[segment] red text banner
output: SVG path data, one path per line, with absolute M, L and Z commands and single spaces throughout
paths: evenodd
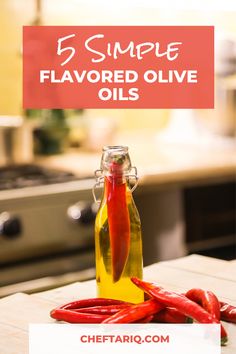
M 43 108 L 146 108 L 214 108 L 214 28 L 209 26 L 99 26 L 25 26 L 23 30 L 23 104 L 24 108 L 38 109 Z

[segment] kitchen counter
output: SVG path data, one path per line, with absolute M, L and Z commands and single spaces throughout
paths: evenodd
M 4 298 L 0 300 L 0 311 L 1 315 L 0 324 L 0 352 L 6 354 L 27 354 L 28 350 L 28 323 L 55 323 L 49 316 L 50 310 L 58 305 L 80 298 L 96 297 L 95 280 L 80 283 L 74 283 L 70 285 L 52 290 L 31 295 L 20 293 Z M 226 261 L 196 255 L 180 258 L 175 260 L 157 263 L 147 267 L 144 270 L 144 279 L 154 281 L 168 289 L 180 292 L 184 292 L 188 289 L 195 287 L 201 287 L 205 289 L 209 289 L 216 293 L 221 300 L 228 302 L 236 306 L 236 261 Z M 224 323 L 229 335 L 229 342 L 227 346 L 222 348 L 222 354 L 234 354 L 236 351 L 236 325 L 227 323 Z
M 160 187 L 172 184 L 180 186 L 185 185 L 193 185 L 201 183 L 211 183 L 231 180 L 235 180 L 236 174 L 236 144 L 234 140 L 223 140 L 207 142 L 206 141 L 192 144 L 186 143 L 176 143 L 174 144 L 158 141 L 156 134 L 141 132 L 122 134 L 115 139 L 114 144 L 125 145 L 129 146 L 130 155 L 133 165 L 137 166 L 140 179 L 140 184 L 144 186 L 156 186 Z M 69 151 L 66 154 L 54 156 L 37 158 L 36 162 L 47 167 L 69 170 L 74 172 L 79 177 L 90 177 L 94 175 L 94 171 L 99 168 L 101 156 L 101 152 L 90 152 L 78 149 Z

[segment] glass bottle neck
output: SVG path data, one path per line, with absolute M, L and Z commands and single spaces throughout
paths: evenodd
M 127 147 L 123 146 L 108 146 L 103 148 L 103 152 L 100 167 L 100 169 L 95 171 L 96 183 L 93 189 L 93 194 L 95 201 L 99 200 L 96 198 L 95 189 L 102 186 L 100 185 L 104 184 L 103 200 L 107 198 L 108 191 L 111 198 L 112 193 L 118 193 L 118 189 L 121 193 L 132 194 L 138 183 L 137 171 L 136 167 L 132 167 Z M 132 185 L 132 188 L 130 188 L 130 181 Z
M 104 176 L 122 176 L 123 174 L 127 174 L 126 175 L 130 172 L 131 168 L 131 163 L 127 147 L 119 146 L 111 146 L 107 147 L 104 147 L 101 162 L 101 170 Z

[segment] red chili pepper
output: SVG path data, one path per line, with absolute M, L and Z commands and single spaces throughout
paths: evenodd
M 102 313 L 98 314 L 94 313 L 89 313 L 89 310 L 97 306 L 103 307 L 120 306 L 128 306 L 132 304 L 120 300 L 116 300 L 103 298 L 92 298 L 90 299 L 86 299 L 74 301 L 61 306 L 54 309 L 50 312 L 51 317 L 57 320 L 62 320 L 71 323 L 100 323 L 104 320 L 110 316 L 110 314 Z M 86 308 L 86 312 L 84 312 L 84 308 Z M 80 309 L 82 310 L 80 313 Z
M 179 311 L 187 316 L 192 318 L 197 321 L 201 323 L 221 323 L 217 319 L 213 318 L 211 314 L 210 314 L 200 306 L 194 302 L 190 300 L 185 296 L 174 292 L 167 291 L 162 288 L 157 286 L 153 283 L 145 282 L 135 277 L 130 279 L 140 288 L 146 292 L 159 302 L 166 306 L 175 308 Z M 221 339 L 223 345 L 227 342 L 227 335 L 222 325 L 221 328 Z
M 148 316 L 144 318 L 134 322 L 135 323 L 150 323 L 153 319 L 153 317 L 155 316 L 151 315 L 149 316 Z
M 169 307 L 162 310 L 154 316 L 153 320 L 154 322 L 163 323 L 190 323 L 192 322 L 191 318 L 188 317 L 174 308 L 169 308 Z
M 205 291 L 202 289 L 191 289 L 184 295 L 187 297 L 191 300 L 201 305 L 206 311 L 212 315 L 212 317 L 219 321 L 220 321 L 220 304 L 218 299 L 215 294 L 210 291 Z M 221 331 L 226 335 L 223 337 L 227 336 L 226 332 L 222 324 L 221 325 Z M 225 342 L 221 343 L 224 344 L 224 343 Z
M 108 222 L 109 228 L 111 249 L 112 267 L 112 271 L 113 281 L 116 282 L 119 280 L 124 269 L 128 258 L 130 245 L 130 220 L 126 197 L 126 182 L 122 181 L 121 165 L 117 162 L 113 162 L 110 170 L 112 174 L 109 176 L 105 177 L 105 184 L 107 196 L 107 204 Z
M 103 314 L 112 315 L 130 306 L 129 304 L 119 304 L 121 305 L 116 305 L 100 306 L 88 307 L 84 308 L 74 309 L 73 311 L 82 313 L 99 314 Z
M 77 300 L 66 304 L 59 307 L 57 308 L 64 309 L 76 309 L 88 307 L 99 306 L 119 305 L 132 305 L 129 303 L 121 300 L 117 300 L 106 298 L 90 298 L 92 299 L 87 299 Z
M 136 322 L 154 314 L 158 312 L 162 309 L 163 309 L 163 305 L 162 305 L 155 300 L 153 299 L 152 299 L 136 305 L 133 305 L 127 308 L 120 311 L 102 322 L 105 323 L 109 323 L 113 324 L 118 323 L 131 323 Z
M 207 312 L 211 314 L 214 319 L 220 320 L 220 305 L 218 299 L 215 294 L 210 291 L 204 291 L 203 289 L 199 289 L 195 288 L 188 291 L 185 295 L 186 297 L 202 306 Z
M 102 315 L 76 312 L 72 310 L 67 310 L 58 308 L 56 309 L 55 309 L 50 312 L 50 316 L 55 319 L 61 321 L 63 321 L 71 323 L 100 323 L 102 322 L 109 317 L 111 316 L 109 315 Z
M 220 311 L 220 315 L 222 320 L 233 323 L 236 323 L 236 307 L 224 302 L 220 302 L 220 307 L 221 305 Z

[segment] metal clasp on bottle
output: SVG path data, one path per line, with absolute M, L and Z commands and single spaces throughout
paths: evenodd
M 101 200 L 97 198 L 96 193 L 96 189 L 101 188 L 103 184 L 104 187 L 104 177 L 102 173 L 102 171 L 103 170 L 99 169 L 95 171 L 95 175 L 96 181 L 93 187 L 92 192 L 94 200 L 96 203 L 100 203 L 101 201 Z
M 101 188 L 103 185 L 104 187 L 104 177 L 101 169 L 99 169 L 95 171 L 95 175 L 96 181 L 93 187 L 92 192 L 94 200 L 96 203 L 100 203 L 102 201 L 96 197 L 96 189 Z M 136 167 L 132 167 L 129 173 L 126 175 L 125 176 L 127 179 L 129 184 L 129 188 L 133 180 L 135 180 L 134 184 L 132 188 L 130 188 L 132 194 L 137 187 L 139 178 L 137 173 L 137 169 Z
M 130 188 L 131 193 L 135 192 L 134 191 L 137 187 L 139 178 L 137 172 L 137 168 L 133 166 L 134 167 L 131 167 L 130 173 L 126 176 L 128 180 L 129 184 L 131 184 L 132 180 L 135 180 L 135 182 L 132 188 Z

